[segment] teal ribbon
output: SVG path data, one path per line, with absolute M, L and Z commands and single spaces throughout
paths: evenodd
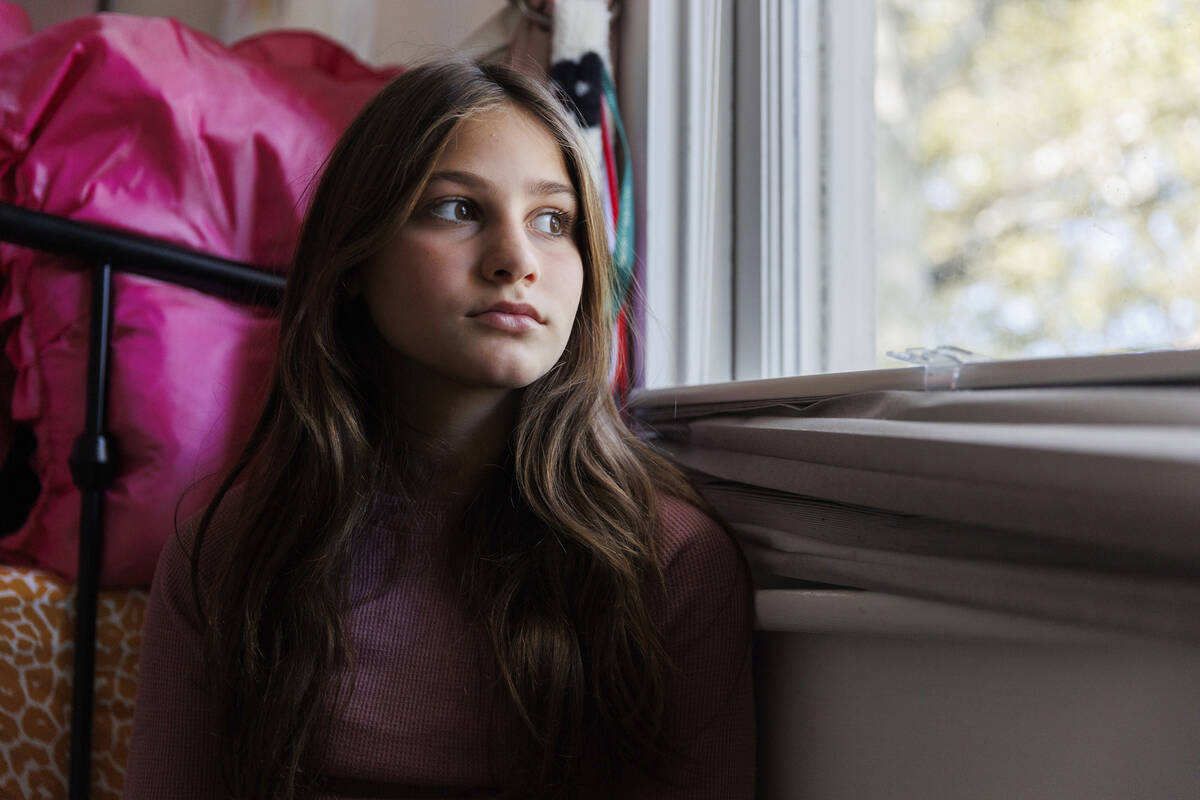
M 628 142 L 619 111 L 616 92 L 611 76 L 607 70 L 602 70 L 602 89 L 617 133 L 623 159 L 619 184 L 619 204 L 614 246 L 612 255 L 614 264 L 614 297 L 616 301 L 613 315 L 614 321 L 625 300 L 633 279 L 634 269 L 634 214 L 632 166 Z

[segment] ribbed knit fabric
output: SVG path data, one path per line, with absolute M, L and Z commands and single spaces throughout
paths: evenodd
M 329 792 L 321 798 L 402 798 L 487 797 L 499 793 L 514 766 L 513 741 L 518 722 L 494 692 L 491 650 L 437 570 L 434 546 L 446 515 L 440 507 L 381 497 L 362 535 L 369 538 L 368 557 L 352 569 L 348 625 L 358 658 L 346 707 L 329 719 L 330 735 L 323 772 Z M 677 671 L 669 683 L 668 722 L 677 761 L 668 766 L 677 784 L 684 775 L 688 784 L 674 787 L 646 779 L 620 791 L 620 797 L 749 800 L 754 794 L 754 724 L 750 664 L 750 590 L 733 542 L 712 520 L 690 505 L 667 495 L 661 500 L 661 544 L 668 589 L 666 601 L 653 611 Z M 170 538 L 159 559 L 146 613 L 134 727 L 126 776 L 125 800 L 211 800 L 229 796 L 221 781 L 217 745 L 217 709 L 202 687 L 202 633 L 193 607 L 189 573 L 190 525 L 179 536 Z M 231 545 L 230 515 L 219 513 L 206 542 L 201 567 L 202 582 L 207 586 L 217 554 Z

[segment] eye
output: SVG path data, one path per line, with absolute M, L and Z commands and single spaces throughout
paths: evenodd
M 538 213 L 534 219 L 532 227 L 537 231 L 554 236 L 562 236 L 570 230 L 571 216 L 565 212 L 552 210 Z
M 474 205 L 470 201 L 460 198 L 451 198 L 434 203 L 429 208 L 427 212 L 436 218 L 452 222 L 463 222 L 475 220 L 476 216 Z

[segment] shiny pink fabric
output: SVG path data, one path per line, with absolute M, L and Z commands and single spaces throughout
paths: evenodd
M 10 406 L 12 390 L 16 375 L 13 364 L 2 356 L 0 349 L 0 465 L 6 460 L 12 444 L 14 429 Z M 30 34 L 31 28 L 28 16 L 24 9 L 13 4 L 0 2 L 0 51 L 18 42 Z M 3 342 L 5 327 L 0 322 L 0 342 Z M 5 499 L 4 487 L 0 486 L 0 505 Z M 0 291 L 5 283 L 4 277 L 0 273 Z
M 229 48 L 172 20 L 103 15 L 81 18 L 28 37 L 4 26 L 12 6 L 0 5 L 0 112 L 0 201 L 138 232 L 234 260 L 282 268 L 290 257 L 309 186 L 337 137 L 365 102 L 399 69 L 371 70 L 328 39 L 297 32 L 261 35 Z M 107 426 L 120 454 L 119 472 L 106 498 L 102 585 L 125 586 L 149 584 L 161 544 L 173 530 L 177 505 L 181 519 L 201 506 L 244 441 L 261 407 L 273 358 L 277 323 L 266 313 L 145 278 L 117 276 Z M 36 468 L 44 488 L 27 522 L 15 535 L 0 540 L 0 561 L 37 565 L 73 579 L 77 571 L 79 498 L 70 476 L 67 456 L 83 425 L 86 395 L 89 276 L 83 264 L 0 244 L 0 329 L 9 331 L 4 351 L 18 372 L 11 402 L 14 419 L 32 422 L 38 443 Z

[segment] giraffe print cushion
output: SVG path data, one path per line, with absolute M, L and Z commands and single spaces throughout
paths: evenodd
M 75 595 L 74 585 L 44 571 L 0 565 L 0 797 L 4 800 L 54 800 L 67 797 Z M 91 795 L 92 800 L 118 800 L 121 796 L 128 743 L 132 725 L 142 621 L 148 592 L 138 589 L 101 590 L 98 603 Z

